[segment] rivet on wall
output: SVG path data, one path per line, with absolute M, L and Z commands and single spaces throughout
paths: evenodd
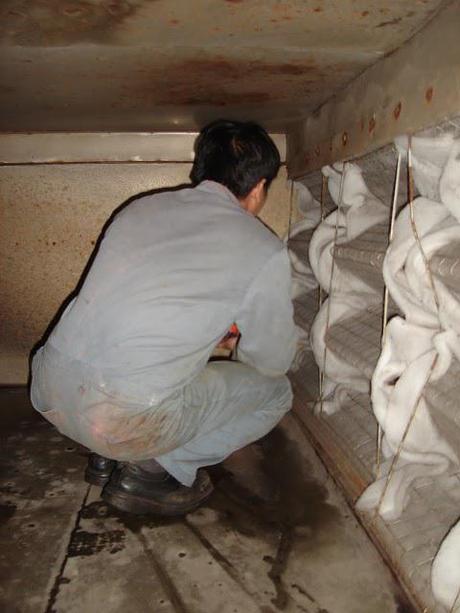
M 399 117 L 401 113 L 402 107 L 402 103 L 400 102 L 398 102 L 393 111 L 393 115 L 396 121 Z
M 432 86 L 431 86 L 427 88 L 425 92 L 425 99 L 427 103 L 430 103 L 433 97 L 434 91 L 434 90 Z
M 347 132 L 343 132 L 342 137 L 342 142 L 343 146 L 346 146 L 348 141 L 348 136 Z
M 369 121 L 368 129 L 369 133 L 372 133 L 374 130 L 376 126 L 376 122 L 375 115 L 373 115 Z

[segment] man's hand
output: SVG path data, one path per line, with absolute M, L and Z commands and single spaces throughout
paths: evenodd
M 218 343 L 217 348 L 223 349 L 231 351 L 235 351 L 234 350 L 238 342 L 239 338 L 238 336 L 226 336 Z
M 240 335 L 237 325 L 234 323 L 230 328 L 228 333 L 223 337 L 217 346 L 217 348 L 223 349 L 231 351 L 234 351 L 239 339 Z

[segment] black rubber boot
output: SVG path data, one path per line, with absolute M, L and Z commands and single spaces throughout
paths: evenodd
M 117 465 L 117 461 L 106 458 L 95 453 L 91 453 L 89 457 L 87 467 L 85 471 L 85 481 L 93 485 L 104 487 L 108 482 L 113 472 Z
M 137 514 L 149 514 L 165 516 L 178 516 L 183 515 L 197 508 L 209 497 L 213 490 L 212 483 L 207 472 L 203 470 L 199 470 L 195 481 L 191 488 L 184 486 L 167 473 L 161 476 L 152 474 L 133 464 L 126 464 L 114 472 L 109 482 L 103 491 L 102 498 L 108 503 L 118 509 L 127 512 Z

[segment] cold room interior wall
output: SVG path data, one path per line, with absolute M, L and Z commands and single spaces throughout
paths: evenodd
M 175 150 L 159 157 L 169 161 L 141 161 L 132 159 L 127 153 L 133 142 L 118 136 L 116 156 L 103 150 L 91 135 L 91 146 L 82 145 L 79 135 L 67 135 L 66 151 L 62 157 L 66 163 L 54 163 L 41 152 L 25 150 L 22 137 L 18 136 L 19 146 L 9 134 L 8 144 L 0 147 L 3 164 L 0 168 L 0 317 L 2 331 L 0 343 L 0 384 L 24 384 L 28 377 L 28 361 L 31 350 L 40 339 L 66 297 L 73 291 L 93 250 L 104 223 L 115 209 L 132 196 L 146 191 L 188 183 L 192 156 L 190 135 L 175 135 Z M 289 192 L 284 165 L 269 192 L 268 200 L 262 215 L 263 220 L 281 236 L 287 231 L 289 216 Z M 149 158 L 145 152 L 137 158 Z M 46 136 L 40 135 L 47 148 Z M 72 163 L 72 156 L 78 163 Z

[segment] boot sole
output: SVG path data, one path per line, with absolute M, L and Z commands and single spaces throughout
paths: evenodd
M 158 502 L 152 499 L 148 499 L 125 493 L 109 486 L 105 488 L 102 494 L 102 499 L 109 504 L 119 510 L 138 515 L 143 515 L 148 514 L 171 517 L 184 515 L 195 510 L 207 500 L 212 493 L 214 488 L 210 486 L 199 499 L 189 503 L 175 504 L 170 504 Z

